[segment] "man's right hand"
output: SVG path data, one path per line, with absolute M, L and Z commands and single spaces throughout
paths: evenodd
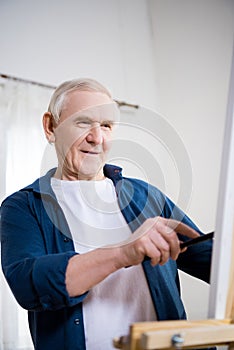
M 165 264 L 170 258 L 176 260 L 178 256 L 181 252 L 179 239 L 177 234 L 179 233 L 190 238 L 197 238 L 199 235 L 195 230 L 180 222 L 170 219 L 166 219 L 161 217 L 149 218 L 131 235 L 129 239 L 117 245 L 102 247 L 86 253 L 74 256 L 69 260 L 66 272 L 66 284 L 67 290 L 70 296 L 76 296 L 81 295 L 100 282 L 108 276 L 121 268 L 140 264 L 146 256 L 150 258 L 152 265 L 161 264 Z
M 186 236 L 190 238 L 195 238 L 200 235 L 193 229 L 181 222 L 175 220 L 158 217 L 154 217 L 146 220 L 132 235 L 132 236 L 121 245 L 122 265 L 126 267 L 127 266 L 136 265 L 142 262 L 146 256 L 150 258 L 152 265 L 160 264 L 161 265 L 165 264 L 170 258 L 176 260 L 181 252 L 180 246 L 180 242 L 178 237 L 178 233 Z

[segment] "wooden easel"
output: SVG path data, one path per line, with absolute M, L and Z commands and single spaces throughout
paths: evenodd
M 114 346 L 119 349 L 126 350 L 160 350 L 165 349 L 169 350 L 178 349 L 188 349 L 221 345 L 228 345 L 230 350 L 234 350 L 234 325 L 228 320 L 224 320 L 220 321 L 216 320 L 204 320 L 202 321 L 169 321 L 138 323 L 132 325 L 130 335 L 128 339 L 125 337 L 114 340 Z
M 229 281 L 225 309 L 224 319 L 210 319 L 199 321 L 169 321 L 138 323 L 133 324 L 130 329 L 130 337 L 129 341 L 125 341 L 124 350 L 147 350 L 166 349 L 170 350 L 175 349 L 187 349 L 223 345 L 228 345 L 229 350 L 234 350 L 234 257 L 232 257 L 231 265 L 229 271 Z M 232 236 L 232 241 L 230 245 L 230 251 L 234 253 L 234 227 L 233 225 Z
M 226 124 L 224 139 L 222 166 L 220 180 L 220 187 L 216 226 L 217 239 L 215 239 L 212 258 L 211 287 L 209 310 L 208 320 L 194 321 L 167 321 L 136 323 L 130 326 L 130 332 L 129 336 L 124 336 L 114 340 L 114 347 L 124 350 L 188 349 L 222 345 L 227 345 L 230 350 L 234 350 L 234 246 L 234 54 L 233 54 Z
M 174 321 L 146 322 L 140 323 L 136 323 L 130 326 L 130 335 L 127 337 L 121 337 L 114 340 L 114 346 L 119 349 L 126 350 L 160 350 L 165 349 L 169 350 L 178 349 L 187 349 L 223 345 L 228 345 L 228 350 L 234 350 L 234 257 L 232 260 L 232 265 L 230 269 L 231 275 L 226 306 L 226 318 L 221 320 L 215 319 L 210 319 L 198 321 L 188 321 L 184 320 Z M 234 251 L 234 240 L 233 238 L 232 247 L 232 251 Z

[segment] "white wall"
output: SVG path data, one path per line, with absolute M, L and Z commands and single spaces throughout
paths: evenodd
M 33 1 L 27 0 L 4 1 L 0 1 L 0 39 L 1 51 L 0 70 L 4 73 L 54 85 L 58 85 L 62 81 L 76 77 L 91 77 L 99 80 L 108 86 L 116 97 L 128 99 L 149 105 L 155 103 L 155 80 L 152 76 L 153 66 L 152 46 L 149 26 L 147 2 L 143 0 L 88 0 L 84 1 L 68 0 Z M 143 85 L 143 89 L 139 89 L 139 80 Z
M 64 80 L 76 77 L 86 76 L 98 79 L 110 88 L 116 98 L 158 109 L 164 115 L 181 137 L 191 159 L 193 171 L 193 191 L 190 206 L 186 208 L 190 215 L 205 232 L 214 228 L 222 137 L 223 132 L 233 36 L 234 14 L 234 2 L 230 0 L 95 0 L 79 1 L 75 0 L 61 1 L 1 0 L 0 5 L 0 45 L 1 49 L 0 72 L 15 76 L 55 85 Z M 202 317 L 206 308 L 206 301 L 190 302 L 190 292 L 195 289 L 194 298 L 197 298 L 197 285 L 191 288 L 192 282 L 186 279 L 184 288 L 185 300 L 192 318 Z M 207 295 L 207 290 L 204 286 L 203 295 Z
M 154 40 L 156 77 L 158 92 L 158 110 L 165 115 L 181 137 L 188 152 L 192 163 L 193 175 L 193 185 L 191 202 L 186 211 L 205 233 L 215 229 L 216 210 L 219 180 L 219 174 L 228 90 L 233 43 L 234 23 L 234 2 L 230 0 L 175 0 L 150 0 Z M 206 317 L 207 311 L 208 287 L 187 276 L 182 275 L 184 298 L 187 306 L 189 317 L 196 319 Z
M 218 181 L 222 143 L 226 109 L 232 51 L 234 27 L 234 2 L 230 0 L 178 0 L 174 1 L 168 0 L 150 0 L 154 38 L 156 78 L 158 90 L 158 108 L 168 119 L 181 136 L 192 160 L 193 174 L 193 191 L 192 200 L 188 212 L 202 229 L 208 231 L 214 228 Z

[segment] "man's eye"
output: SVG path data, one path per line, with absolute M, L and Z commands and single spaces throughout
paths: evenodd
M 104 123 L 101 125 L 104 129 L 108 129 L 111 130 L 112 128 L 112 124 L 110 123 Z
M 90 126 L 90 122 L 86 121 L 78 121 L 76 122 L 76 126 L 77 126 L 81 128 L 86 128 Z

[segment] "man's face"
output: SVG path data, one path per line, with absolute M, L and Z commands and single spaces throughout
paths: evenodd
M 59 167 L 62 179 L 73 180 L 99 180 L 103 178 L 103 167 L 106 161 L 107 155 L 110 149 L 114 124 L 118 118 L 118 109 L 115 103 L 106 94 L 98 92 L 80 91 L 72 91 L 67 97 L 58 123 L 54 131 L 55 139 L 55 145 L 59 163 Z

